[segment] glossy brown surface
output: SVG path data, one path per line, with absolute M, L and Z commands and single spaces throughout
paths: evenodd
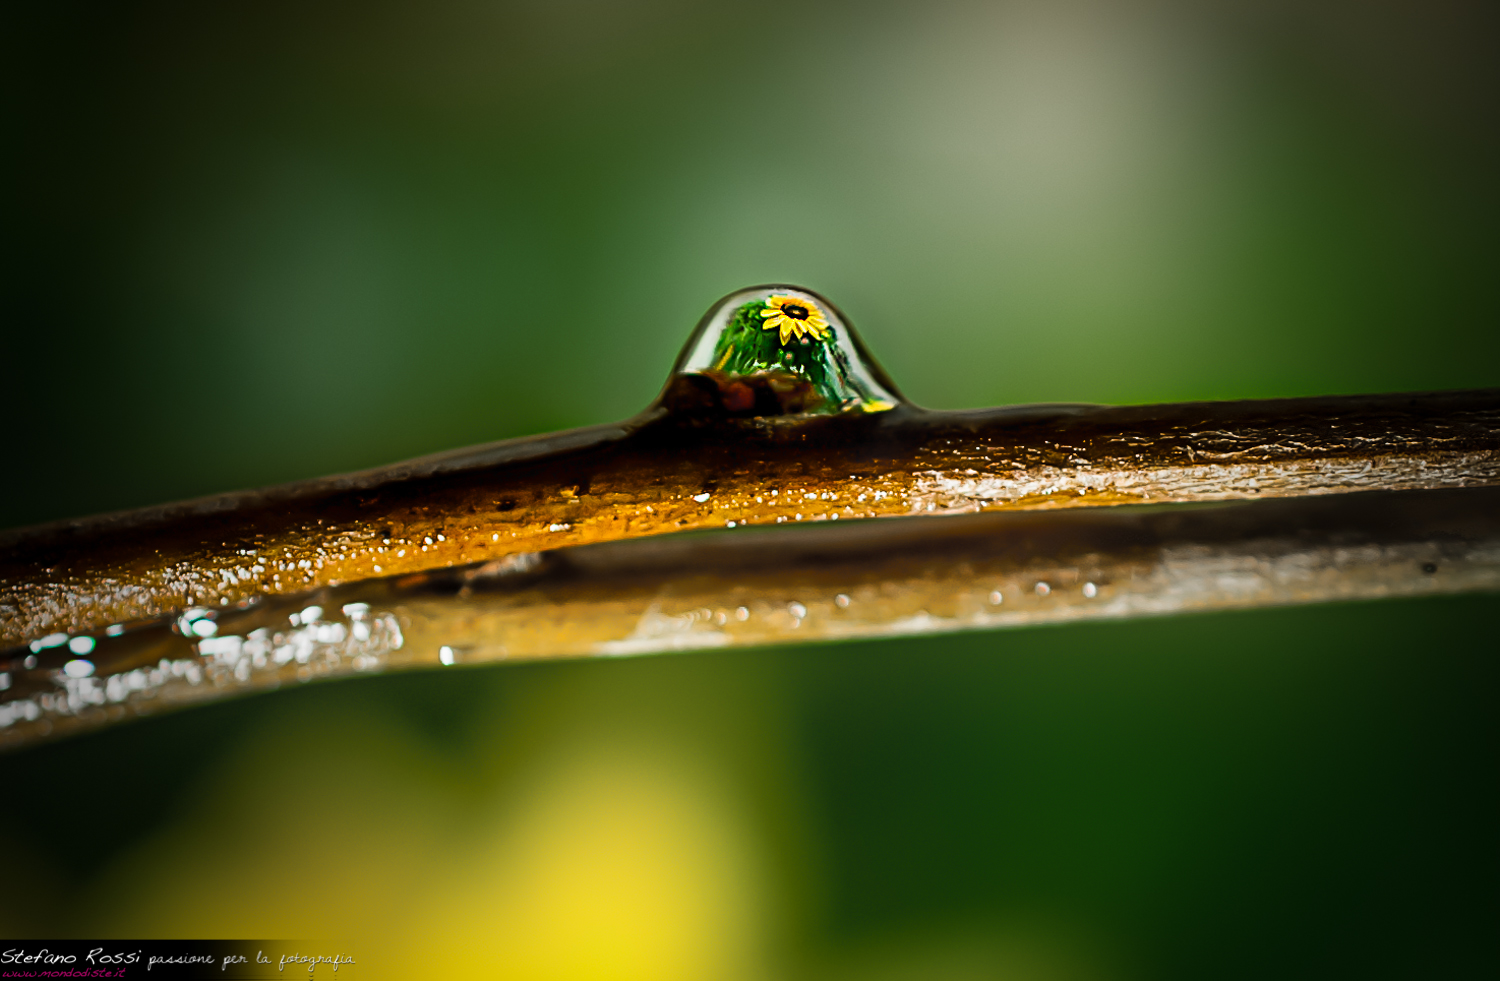
M 92 631 L 112 624 L 377 577 L 483 562 L 518 553 L 689 530 L 918 514 L 1299 496 L 1379 489 L 1422 489 L 1500 485 L 1500 389 L 1470 392 L 1121 407 L 1025 406 L 969 412 L 931 412 L 910 408 L 816 419 L 737 419 L 654 408 L 627 423 L 500 443 L 362 473 L 9 532 L 0 537 L 0 644 L 16 644 L 56 632 Z
M 0 667 L 12 684 L 0 698 L 0 745 L 15 745 L 136 715 L 286 684 L 379 670 L 567 657 L 628 655 L 760 644 L 891 636 L 1090 619 L 1500 589 L 1500 487 L 1232 503 L 1192 508 L 1118 508 L 836 524 L 589 545 L 460 568 L 331 587 L 226 610 L 204 609 L 95 641 L 84 676 L 69 674 L 83 663 L 64 645 L 11 651 Z

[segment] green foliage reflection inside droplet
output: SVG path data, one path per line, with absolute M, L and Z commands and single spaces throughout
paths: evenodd
M 807 407 L 812 411 L 835 412 L 858 406 L 872 412 L 891 407 L 890 403 L 879 400 L 861 390 L 849 369 L 847 357 L 838 347 L 832 327 L 825 327 L 821 337 L 811 332 L 806 336 L 791 335 L 783 345 L 781 332 L 769 326 L 767 316 L 772 306 L 766 300 L 758 300 L 740 306 L 730 319 L 714 348 L 712 371 L 731 377 L 783 374 L 798 376 L 811 386 L 819 404 Z

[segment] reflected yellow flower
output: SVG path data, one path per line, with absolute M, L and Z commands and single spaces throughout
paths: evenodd
M 766 320 L 762 327 L 767 330 L 779 329 L 781 345 L 786 345 L 794 334 L 803 342 L 809 337 L 821 339 L 829 333 L 829 325 L 822 311 L 812 302 L 803 298 L 791 296 L 775 295 L 766 300 L 767 308 L 760 313 Z

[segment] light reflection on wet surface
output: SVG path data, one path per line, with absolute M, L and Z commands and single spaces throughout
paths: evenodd
M 1098 509 L 821 525 L 813 528 L 705 533 L 531 553 L 433 573 L 385 578 L 218 608 L 195 606 L 174 617 L 24 647 L 0 654 L 0 743 L 12 744 L 243 691 L 395 668 L 441 667 L 562 657 L 617 656 L 765 644 L 920 634 L 1082 620 L 1378 597 L 1428 595 L 1500 589 L 1500 489 L 1471 489 L 1252 502 L 1197 508 Z M 87 660 L 74 655 L 73 640 L 93 641 Z

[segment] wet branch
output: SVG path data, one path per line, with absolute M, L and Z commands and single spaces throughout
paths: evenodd
M 0 534 L 0 648 L 0 735 L 6 745 L 256 688 L 390 668 L 896 635 L 1067 620 L 1500 589 L 1500 390 L 1146 406 L 1041 405 L 939 413 L 907 405 L 834 306 L 810 291 L 765 285 L 725 296 L 697 326 L 656 404 L 628 422 L 463 450 L 371 471 Z
M 229 610 L 197 610 L 94 642 L 85 663 L 61 643 L 30 655 L 32 668 L 16 671 L 0 711 L 0 745 L 10 745 L 241 692 L 376 670 L 569 657 L 629 655 L 735 646 L 908 635 L 1068 621 L 1349 600 L 1500 590 L 1500 487 L 1242 502 L 1199 507 L 1084 509 L 823 525 L 815 529 L 770 529 L 590 545 L 509 558 L 479 565 L 331 587 Z M 93 666 L 89 674 L 69 674 L 81 662 Z
M 1374 490 L 1480 487 L 1500 484 L 1500 389 L 1469 392 L 1120 407 L 1026 406 L 967 412 L 931 412 L 904 406 L 875 414 L 804 419 L 744 418 L 674 411 L 669 401 L 623 424 L 500 443 L 361 473 L 28 529 L 0 535 L 0 644 L 16 644 L 53 633 L 98 631 L 108 625 L 175 614 L 194 606 L 218 607 L 354 581 L 489 561 L 517 554 L 698 529 L 751 527 L 859 518 L 1146 503 L 1175 503 L 1304 496 Z

